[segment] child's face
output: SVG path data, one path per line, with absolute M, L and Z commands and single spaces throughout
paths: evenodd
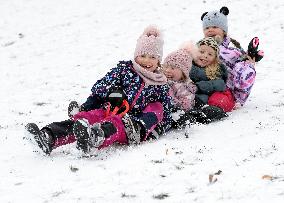
M 170 80 L 177 81 L 181 81 L 183 78 L 183 71 L 182 73 L 181 69 L 173 67 L 174 66 L 163 65 L 163 72 L 168 79 Z
M 216 54 L 215 50 L 211 47 L 206 45 L 201 45 L 198 50 L 198 55 L 195 61 L 199 66 L 204 67 L 205 67 L 214 63 L 216 59 Z
M 217 36 L 217 35 L 221 37 L 221 39 L 224 39 L 225 34 L 223 30 L 221 28 L 214 26 L 210 26 L 212 27 L 208 27 L 203 30 L 204 36 L 207 37 L 213 37 Z
M 151 72 L 153 72 L 157 69 L 159 62 L 159 60 L 152 56 L 148 55 L 140 55 L 142 56 L 137 56 L 135 60 L 136 62 L 137 63 L 143 68 Z

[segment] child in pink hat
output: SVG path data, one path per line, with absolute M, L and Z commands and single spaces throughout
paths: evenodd
M 164 72 L 168 79 L 168 83 L 171 87 L 170 91 L 175 107 L 173 118 L 173 127 L 182 128 L 187 123 L 191 124 L 196 122 L 203 123 L 209 123 L 227 116 L 223 108 L 222 104 L 217 103 L 213 106 L 208 106 L 208 99 L 212 93 L 225 90 L 226 69 L 219 69 L 218 54 L 219 49 L 218 44 L 213 38 L 206 38 L 199 41 L 197 47 L 191 43 L 184 44 L 183 48 L 177 50 L 169 54 L 165 59 L 163 64 Z M 225 70 L 224 77 L 222 75 L 222 70 Z M 209 49 L 210 53 L 206 53 Z
M 170 129 L 172 120 L 171 117 L 172 102 L 169 93 L 169 87 L 167 83 L 167 79 L 160 69 L 160 64 L 163 52 L 163 40 L 160 30 L 154 26 L 148 26 L 137 40 L 136 48 L 134 52 L 134 59 L 129 61 L 120 61 L 116 67 L 111 69 L 108 73 L 94 84 L 91 91 L 91 95 L 87 99 L 80 107 L 76 102 L 72 102 L 69 107 L 69 114 L 72 118 L 65 121 L 58 122 L 54 122 L 40 129 L 35 123 L 30 123 L 25 126 L 27 130 L 32 136 L 44 153 L 50 154 L 54 148 L 63 145 L 77 141 L 76 145 L 78 149 L 86 153 L 90 152 L 94 148 L 100 149 L 111 145 L 116 142 L 122 144 L 137 144 L 151 137 L 156 137 Z M 75 113 L 75 107 L 80 110 Z M 159 133 L 153 130 L 159 128 Z
M 191 69 L 193 59 L 192 54 L 191 46 L 185 46 L 171 53 L 164 59 L 163 66 L 163 70 L 168 79 L 168 83 L 170 87 L 170 94 L 176 107 L 182 110 L 186 111 L 191 109 L 194 107 L 194 103 L 195 93 L 197 89 L 196 85 L 192 81 L 189 77 L 189 73 Z

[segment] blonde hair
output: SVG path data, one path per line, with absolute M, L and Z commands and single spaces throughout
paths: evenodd
M 236 39 L 229 37 L 230 39 L 230 40 L 235 47 L 239 49 L 243 49 L 240 43 L 240 41 L 239 43 Z M 224 38 L 227 37 L 228 37 L 227 33 L 224 33 Z
M 219 58 L 217 54 L 219 53 L 215 52 L 215 54 L 216 54 L 214 63 L 211 64 L 205 67 L 205 73 L 207 77 L 211 80 L 214 80 L 219 78 L 220 76 L 220 71 Z

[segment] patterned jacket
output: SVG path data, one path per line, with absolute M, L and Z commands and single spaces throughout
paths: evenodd
M 170 94 L 173 100 L 174 105 L 179 109 L 179 108 L 186 111 L 192 109 L 194 106 L 195 100 L 195 95 L 197 88 L 195 84 L 193 83 L 191 79 L 188 78 L 184 81 L 179 82 L 173 81 L 169 81 L 168 83 L 170 86 Z
M 251 92 L 252 87 L 255 81 L 256 73 L 254 67 L 250 62 L 246 61 L 241 61 L 242 56 L 245 54 L 245 51 L 237 48 L 229 47 L 230 42 L 230 38 L 226 37 L 223 41 L 219 48 L 220 48 L 220 58 L 221 62 L 225 65 L 228 71 L 228 79 L 226 84 L 227 86 L 232 92 L 236 101 L 243 105 L 245 103 Z
M 146 106 L 150 103 L 156 102 L 160 102 L 163 106 L 163 119 L 159 126 L 165 131 L 169 130 L 172 122 L 171 113 L 173 106 L 171 98 L 169 95 L 169 87 L 167 84 L 163 85 L 145 85 L 145 84 L 142 78 L 133 68 L 132 61 L 120 61 L 118 65 L 109 72 L 101 79 L 94 84 L 92 88 L 92 94 L 88 97 L 86 102 L 82 106 L 84 110 L 88 111 L 94 109 L 102 108 L 102 107 L 106 101 L 107 96 L 114 87 L 121 87 L 126 95 L 130 108 L 129 113 L 134 119 L 139 117 Z

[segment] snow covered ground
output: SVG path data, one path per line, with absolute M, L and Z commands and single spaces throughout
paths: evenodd
M 0 76 L 1 80 L 0 93 L 1 118 L 0 123 L 0 202 L 235 202 L 284 202 L 284 137 L 284 91 L 283 87 L 284 69 L 284 43 L 283 39 L 284 25 L 284 3 L 280 0 L 226 0 L 205 0 L 201 1 L 187 0 L 125 0 L 121 1 L 109 0 L 0 0 Z M 253 36 L 260 37 L 260 46 L 265 52 L 265 57 L 257 66 L 257 79 L 249 100 L 244 107 L 233 112 L 226 120 L 208 125 L 197 125 L 183 131 L 170 132 L 159 140 L 134 147 L 116 146 L 98 152 L 92 158 L 82 158 L 73 144 L 56 149 L 49 157 L 35 151 L 31 144 L 24 139 L 24 125 L 29 122 L 37 122 L 41 127 L 53 121 L 59 121 L 67 118 L 67 106 L 71 100 L 85 101 L 94 82 L 102 76 L 121 59 L 132 59 L 136 40 L 146 26 L 154 23 L 163 29 L 165 42 L 164 56 L 179 47 L 182 42 L 190 40 L 196 41 L 203 36 L 200 17 L 203 12 L 220 8 L 225 5 L 230 9 L 229 20 L 229 32 L 232 37 L 238 39 L 245 47 Z M 222 171 L 220 175 L 213 175 L 218 181 L 209 184 L 209 175 L 217 172 Z M 269 176 L 263 179 L 264 174 Z

